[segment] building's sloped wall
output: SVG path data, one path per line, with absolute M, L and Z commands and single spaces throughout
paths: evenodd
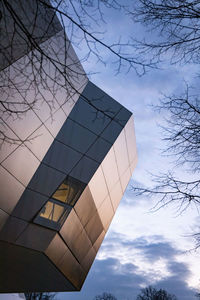
M 27 186 L 9 218 L 0 233 L 0 239 L 12 243 L 44 253 L 75 288 L 80 289 L 95 257 L 112 219 L 135 166 L 137 158 L 133 122 L 131 113 L 93 84 L 89 82 L 53 142 Z M 63 189 L 68 181 L 72 182 L 73 188 L 79 188 L 79 198 L 74 202 L 64 203 Z M 43 290 L 48 290 L 48 281 L 47 286 L 43 286 Z M 61 213 L 62 209 L 66 211 Z
M 39 1 L 31 0 L 21 0 L 15 1 L 9 0 L 5 2 L 3 1 L 0 2 L 1 19 L 1 33 L 0 56 L 0 70 L 5 68 L 12 64 L 18 59 L 25 55 L 32 49 L 36 47 L 46 40 L 53 36 L 62 29 L 62 27 L 53 9 L 50 9 Z M 49 5 L 51 1 L 46 0 L 47 5 Z
M 12 212 L 18 201 L 44 157 L 50 146 L 67 118 L 85 86 L 88 80 L 82 67 L 74 51 L 69 42 L 67 42 L 67 53 L 58 49 L 63 48 L 66 36 L 62 30 L 40 46 L 48 53 L 49 56 L 58 53 L 57 60 L 73 69 L 73 76 L 69 72 L 69 79 L 66 83 L 63 78 L 57 78 L 61 70 L 59 63 L 57 68 L 48 61 L 43 60 L 44 68 L 42 75 L 46 72 L 46 78 L 41 79 L 37 69 L 37 63 L 34 67 L 34 73 L 28 55 L 20 59 L 12 65 L 5 69 L 0 74 L 8 72 L 13 85 L 9 87 L 10 83 L 1 89 L 1 100 L 10 103 L 14 102 L 23 103 L 21 107 L 8 106 L 17 111 L 18 109 L 27 109 L 27 113 L 11 114 L 7 111 L 1 111 L 0 115 L 1 119 L 1 133 L 5 134 L 9 139 L 2 142 L 0 154 L 0 173 L 1 191 L 0 214 L 0 229 L 8 217 Z M 21 64 L 23 67 L 23 72 L 17 67 Z M 34 75 L 36 81 L 32 80 Z M 53 79 L 56 78 L 56 83 Z

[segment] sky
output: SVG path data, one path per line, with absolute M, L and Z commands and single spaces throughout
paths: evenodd
M 148 172 L 157 173 L 171 167 L 170 159 L 161 156 L 161 149 L 165 146 L 162 141 L 162 132 L 157 124 L 162 124 L 164 116 L 154 111 L 150 105 L 158 103 L 162 93 L 166 94 L 179 91 L 183 88 L 184 80 L 193 83 L 193 75 L 197 69 L 196 65 L 178 66 L 162 63 L 162 70 L 150 70 L 142 77 L 137 76 L 134 71 L 126 72 L 125 67 L 121 73 L 116 75 L 115 64 L 112 63 L 112 58 L 108 52 L 101 48 L 101 54 L 107 61 L 105 65 L 98 62 L 93 56 L 83 64 L 87 73 L 95 73 L 89 79 L 131 111 L 134 115 L 138 157 L 138 163 L 112 222 L 96 258 L 91 268 L 81 291 L 70 293 L 58 293 L 57 300 L 93 300 L 95 296 L 107 292 L 112 293 L 119 300 L 135 300 L 141 288 L 151 285 L 157 288 L 162 288 L 177 296 L 178 300 L 195 300 L 195 293 L 200 287 L 199 262 L 199 253 L 191 250 L 194 246 L 194 241 L 191 235 L 198 227 L 200 216 L 195 207 L 189 207 L 187 211 L 182 214 L 177 214 L 177 208 L 172 206 L 161 209 L 157 211 L 152 211 L 156 201 L 143 196 L 137 197 L 133 194 L 131 187 L 137 184 L 147 185 L 151 183 Z M 109 22 L 103 25 L 102 31 L 107 31 L 107 39 L 117 37 L 121 34 L 123 38 L 130 33 L 139 36 L 144 33 L 144 29 L 139 27 L 124 16 L 119 16 L 119 12 L 111 11 L 104 18 L 108 17 Z M 84 50 L 80 45 L 76 52 L 80 57 L 84 55 Z

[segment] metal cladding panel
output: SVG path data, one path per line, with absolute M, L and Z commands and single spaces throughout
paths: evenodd
M 32 134 L 33 138 L 32 143 L 26 142 L 24 148 L 19 147 L 8 153 L 8 158 L 3 161 L 2 174 L 6 173 L 9 179 L 6 187 L 13 186 L 18 187 L 19 191 L 13 198 L 10 191 L 11 204 L 3 203 L 0 219 L 2 223 L 2 228 L 0 232 L 0 240 L 12 242 L 13 246 L 8 249 L 11 256 L 12 248 L 21 253 L 21 249 L 25 249 L 27 261 L 31 260 L 34 252 L 34 259 L 40 263 L 41 257 L 43 261 L 41 266 L 45 269 L 45 262 L 50 270 L 49 276 L 61 276 L 61 283 L 57 282 L 45 286 L 45 280 L 37 280 L 29 285 L 26 281 L 23 288 L 21 281 L 18 288 L 9 289 L 7 285 L 0 290 L 9 292 L 18 291 L 26 291 L 27 286 L 31 287 L 32 291 L 53 291 L 80 290 L 99 248 L 108 229 L 121 198 L 130 178 L 137 159 L 136 155 L 134 131 L 132 127 L 131 113 L 93 84 L 89 82 L 63 124 L 59 119 L 59 123 L 54 132 L 53 125 L 49 119 Z M 24 151 L 33 157 L 38 162 L 39 166 L 35 172 L 28 172 L 30 179 L 26 179 L 18 170 L 19 161 L 18 160 L 17 151 Z M 57 114 L 67 117 L 67 113 L 60 107 Z M 8 162 L 14 156 L 16 161 L 12 169 Z M 39 148 L 42 143 L 46 144 L 45 152 Z M 26 274 L 23 268 L 17 267 L 20 272 Z M 66 285 L 62 284 L 62 278 L 66 278 Z M 4 211 L 10 213 L 11 217 L 7 216 Z M 4 196 L 6 196 L 6 188 L 4 188 Z M 45 134 L 44 139 L 39 133 Z M 24 163 L 24 169 L 29 166 Z M 37 133 L 39 137 L 37 142 Z
M 34 41 L 31 46 L 28 38 L 28 34 L 34 37 L 35 42 L 39 44 L 43 42 L 48 39 L 62 29 L 62 27 L 53 9 L 49 9 L 39 2 L 37 3 L 33 0 L 30 1 L 22 0 L 19 1 L 9 1 L 5 6 L 4 2 L 0 2 L 0 9 L 3 15 L 1 22 L 1 29 L 0 68 L 1 70 L 8 66 L 24 55 L 28 53 L 33 47 Z M 19 21 L 16 17 L 15 22 L 12 15 L 16 10 Z M 23 27 L 28 31 L 26 35 Z M 49 0 L 46 0 L 46 3 L 49 4 Z M 49 24 L 48 20 L 52 20 L 50 24 Z
M 50 260 L 47 256 L 40 252 L 30 249 L 5 242 L 0 241 L 0 279 L 0 293 L 7 293 L 32 292 L 37 292 L 52 291 L 56 292 L 65 291 L 72 291 L 76 290 L 72 283 L 62 274 Z

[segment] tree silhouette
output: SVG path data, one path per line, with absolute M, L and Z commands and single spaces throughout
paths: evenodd
M 0 115 L 1 119 L 0 136 L 0 141 L 11 143 L 20 143 L 25 141 L 13 138 L 7 131 L 7 124 L 10 120 L 21 118 L 30 110 L 38 110 L 44 102 L 51 115 L 57 105 L 63 105 L 68 101 L 74 101 L 74 97 L 80 94 L 87 81 L 86 74 L 72 48 L 71 42 L 75 45 L 82 47 L 84 55 L 81 60 L 90 60 L 91 56 L 97 60 L 105 63 L 106 59 L 102 54 L 104 52 L 109 53 L 115 62 L 117 72 L 120 72 L 122 66 L 126 65 L 127 69 L 134 69 L 136 73 L 140 74 L 144 73 L 146 67 L 154 67 L 151 62 L 146 64 L 142 57 L 137 55 L 130 51 L 130 41 L 122 42 L 119 40 L 109 43 L 104 40 L 105 32 L 96 30 L 104 23 L 102 9 L 119 10 L 124 13 L 125 9 L 124 5 L 118 1 L 114 0 L 110 1 L 83 1 L 79 0 L 75 1 L 57 0 L 51 2 L 48 0 L 22 0 L 16 1 L 6 0 L 2 0 L 0 4 L 0 32 L 1 36 L 0 57 L 0 93 L 1 97 L 0 104 Z
M 142 186 L 133 188 L 137 195 L 154 196 L 157 200 L 156 209 L 172 203 L 177 204 L 177 208 L 180 213 L 184 211 L 189 205 L 193 204 L 198 207 L 200 203 L 199 191 L 200 183 L 199 177 L 200 165 L 200 104 L 199 93 L 197 87 L 192 87 L 185 83 L 185 90 L 178 95 L 175 94 L 164 96 L 157 108 L 158 110 L 166 113 L 166 124 L 162 127 L 164 139 L 167 144 L 164 154 L 173 157 L 174 161 L 174 165 L 172 169 L 165 173 L 152 175 L 152 179 L 154 183 L 154 187 L 150 188 Z M 137 48 L 141 55 L 148 55 L 150 60 L 158 64 L 162 61 L 168 59 L 168 63 L 179 64 L 200 63 L 199 51 L 200 47 L 200 1 L 162 0 L 157 1 L 145 0 L 140 0 L 136 2 L 134 9 L 130 13 L 136 22 L 139 22 L 151 31 L 153 31 L 153 35 L 150 35 L 151 41 L 144 39 L 140 41 L 135 41 Z M 182 171 L 192 179 L 188 180 L 178 174 L 175 169 L 182 167 Z M 195 236 L 197 242 L 196 247 L 200 245 L 198 232 Z M 195 74 L 197 82 L 200 78 L 200 76 Z
M 166 291 L 162 289 L 157 290 L 154 288 L 150 286 L 149 287 L 142 289 L 141 288 L 141 293 L 137 296 L 136 300 L 177 300 L 176 296 L 170 294 Z
M 105 292 L 101 295 L 99 295 L 95 296 L 94 300 L 117 300 L 117 298 L 113 295 L 111 293 L 107 293 Z
M 39 293 L 33 292 L 29 292 L 31 293 L 27 293 L 23 294 L 25 295 L 26 300 L 50 300 L 57 299 L 55 298 L 56 294 L 52 293 L 48 293 L 38 292 Z

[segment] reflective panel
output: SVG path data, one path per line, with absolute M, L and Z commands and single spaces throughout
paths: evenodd
M 9 173 L 1 166 L 0 167 L 0 176 L 1 188 L 0 186 L 1 192 L 1 199 L 0 208 L 2 208 L 5 212 L 10 213 L 11 213 L 18 201 L 22 194 L 24 190 L 25 189 L 23 185 L 19 182 Z M 14 190 L 14 194 L 13 192 Z
M 70 119 L 75 121 L 81 125 L 82 125 L 93 132 L 94 133 L 98 135 L 102 132 L 111 120 L 112 119 L 106 116 L 101 112 L 97 110 L 84 100 L 80 97 L 70 114 L 69 117 Z
M 88 252 L 89 250 L 92 246 L 92 244 L 86 233 L 84 229 L 80 232 L 80 233 L 77 238 L 73 240 L 73 244 L 72 242 L 71 245 L 72 247 L 70 249 L 80 263 L 81 263 L 83 259 Z
M 21 140 L 26 140 L 28 137 L 30 135 L 38 128 L 42 125 L 41 121 L 39 119 L 33 111 L 34 110 L 30 109 L 25 114 L 24 113 L 22 118 L 17 118 L 13 120 L 13 118 L 10 118 L 6 120 L 6 124 L 12 129 Z M 22 100 L 22 104 L 24 101 L 25 100 Z M 18 95 L 19 97 L 21 96 L 19 95 Z
M 19 146 L 2 164 L 7 170 L 17 178 L 20 182 L 26 186 L 27 186 L 33 175 L 37 169 L 40 163 L 39 161 L 26 146 Z
M 108 152 L 110 149 L 112 145 L 103 139 L 99 137 L 98 138 L 94 143 L 89 149 L 86 155 L 99 162 L 100 163 L 101 163 L 105 156 Z
M 81 159 L 73 169 L 70 173 L 70 177 L 71 176 L 87 184 L 90 180 L 92 176 L 93 176 L 99 165 L 100 164 L 91 159 L 85 156 L 84 155 Z
M 45 127 L 43 124 L 42 126 L 35 131 L 28 139 L 25 143 L 28 148 L 32 151 L 37 158 L 38 158 L 41 162 L 49 148 L 53 141 L 53 137 L 52 136 Z
M 129 162 L 132 163 L 137 155 L 136 143 L 134 129 L 134 124 L 133 117 L 131 117 L 127 123 L 124 129 L 125 131 L 125 133 L 127 144 L 129 158 Z
M 94 244 L 93 247 L 97 253 L 97 251 L 98 251 L 101 245 L 106 233 L 107 232 L 103 231 L 102 232 Z
M 58 263 L 64 255 L 65 253 L 68 249 L 64 242 L 63 241 L 57 233 L 49 245 L 45 252 L 45 253 L 55 264 L 59 264 Z
M 76 151 L 67 146 L 62 143 L 58 142 L 55 139 L 53 143 L 51 146 L 48 151 L 43 160 L 44 163 L 58 170 L 67 174 L 72 170 L 80 159 L 81 159 L 82 155 Z
M 88 272 L 94 260 L 96 255 L 96 251 L 93 248 L 93 247 L 88 251 L 87 255 L 84 258 L 81 264 L 81 265 L 86 272 Z
M 79 94 L 75 93 L 73 94 L 71 98 L 66 97 L 66 92 L 65 95 L 65 100 L 61 107 L 64 112 L 67 118 L 71 112 L 71 111 L 78 100 L 79 98 Z M 78 88 L 77 89 L 78 91 Z
M 85 227 L 86 232 L 89 238 L 92 243 L 93 245 L 103 230 L 104 228 L 102 224 L 102 222 L 98 213 L 98 210 L 89 221 Z
M 66 116 L 62 109 L 60 108 L 51 116 L 46 120 L 45 125 L 54 137 L 55 138 L 62 127 L 66 119 Z
M 105 198 L 108 194 L 108 190 L 106 184 L 106 183 L 103 172 L 101 166 L 97 169 L 97 170 L 94 175 L 90 181 L 88 185 L 95 203 L 96 207 L 98 208 L 101 204 Z
M 66 218 L 69 214 L 71 210 L 71 206 L 70 206 L 66 204 L 64 205 L 53 199 L 50 199 L 41 210 L 38 215 L 34 220 L 34 222 L 41 225 L 46 226 L 53 229 L 60 229 L 61 226 Z
M 133 161 L 130 165 L 131 174 L 132 174 L 137 164 L 137 156 L 135 156 L 135 159 Z
M 40 251 L 45 251 L 54 237 L 56 233 L 55 231 L 33 224 L 30 224 L 21 234 L 18 239 L 17 238 L 16 244 L 26 247 L 34 249 Z
M 110 192 L 110 195 L 112 203 L 114 210 L 115 212 L 117 208 L 123 195 L 121 183 L 119 180 Z
M 102 137 L 112 144 L 113 144 L 118 136 L 122 130 L 123 129 L 121 125 L 120 125 L 116 122 L 113 120 L 112 120 L 105 129 L 102 133 L 101 136 Z
M 24 230 L 27 227 L 28 223 L 20 219 L 13 217 L 9 217 L 6 222 L 0 233 L 0 240 L 3 240 L 9 242 L 15 242 L 15 241 Z
M 129 167 L 120 178 L 120 179 L 122 186 L 123 194 L 129 182 L 131 177 L 131 172 Z
M 4 14 L 3 22 L 2 20 L 1 25 L 1 29 L 2 33 L 1 38 L 1 45 L 0 66 L 1 70 L 7 67 L 28 53 L 32 48 L 29 42 L 29 35 L 31 34 L 34 38 L 38 45 L 47 40 L 61 30 L 61 25 L 59 22 L 57 17 L 51 9 L 47 8 L 41 3 L 36 4 L 35 2 L 23 0 L 18 3 L 18 1 L 10 2 L 9 10 L 3 2 L 1 5 L 1 9 Z M 12 12 L 18 13 L 17 14 L 24 27 L 27 31 L 26 35 L 22 29 L 21 31 L 17 21 L 12 17 L 11 18 Z M 39 17 L 35 18 L 36 14 Z
M 74 205 L 79 198 L 84 189 L 86 185 L 86 184 L 76 179 L 71 177 L 72 176 L 67 176 L 64 181 L 59 187 L 53 195 L 52 198 L 56 199 L 60 201 L 68 204 L 72 206 L 74 206 Z
M 18 144 L 17 143 L 13 143 L 12 140 L 19 140 L 17 136 L 10 130 L 8 126 L 7 127 L 5 123 L 3 124 L 1 124 L 1 129 L 2 133 L 6 135 L 8 138 L 12 139 L 11 142 L 12 143 L 9 143 L 5 141 L 1 141 L 0 144 L 0 162 L 2 162 L 5 158 L 9 156 L 9 154 L 13 152 L 18 146 Z
M 92 105 L 103 112 L 112 117 L 120 110 L 122 106 L 116 101 L 98 87 L 96 85 L 89 81 L 84 90 L 82 94 L 84 96 L 91 101 Z
M 116 161 L 114 153 L 113 147 L 112 147 L 106 156 L 102 163 L 102 167 L 103 171 L 106 181 L 107 185 L 109 190 L 111 190 L 116 183 L 119 179 L 119 175 L 118 173 Z
M 109 196 L 107 196 L 105 200 L 103 202 L 98 211 L 101 221 L 105 230 L 106 232 L 114 215 L 114 210 Z
M 36 214 L 47 201 L 48 199 L 46 196 L 42 195 L 39 193 L 32 191 L 28 189 L 25 189 L 25 190 L 14 209 L 12 213 L 12 215 L 22 219 L 26 220 L 30 222 Z
M 95 204 L 88 186 L 87 186 L 82 194 L 74 207 L 75 210 L 83 226 L 83 228 L 92 217 L 95 214 L 96 208 Z
M 129 166 L 129 162 L 127 148 L 125 136 L 124 130 L 121 131 L 123 132 L 121 132 L 113 146 L 118 168 L 119 173 L 120 177 L 128 167 Z
M 76 258 L 79 262 L 81 261 L 88 251 L 92 246 L 92 245 L 83 227 L 74 210 L 73 208 L 72 210 L 62 227 L 60 231 L 60 233 L 63 238 L 65 242 Z
M 41 163 L 39 167 L 32 178 L 29 184 L 28 188 L 29 188 L 43 194 L 48 196 L 51 197 L 51 196 L 64 179 L 66 176 L 66 175 L 52 168 L 45 165 L 46 164 Z
M 74 210 L 75 209 L 72 209 L 68 217 L 64 223 L 61 229 L 60 228 L 60 233 L 62 237 L 70 249 L 74 247 L 73 246 L 79 235 L 83 229 L 83 227 L 79 219 Z
M 87 129 L 73 121 L 69 119 L 67 119 L 57 136 L 56 139 L 67 145 L 80 152 L 84 154 L 92 144 L 97 138 L 97 136 L 93 133 Z
M 121 109 L 115 117 L 116 118 L 114 118 L 116 122 L 120 124 L 124 127 L 127 122 L 131 116 L 133 114 L 124 107 L 121 108 Z
M 86 276 L 86 273 L 80 265 L 69 249 L 67 249 L 67 250 L 60 262 L 59 262 L 57 266 L 61 271 L 69 280 L 76 288 L 76 289 L 80 290 L 81 287 Z
M 0 230 L 1 230 L 9 216 L 8 214 L 1 209 L 0 210 Z

